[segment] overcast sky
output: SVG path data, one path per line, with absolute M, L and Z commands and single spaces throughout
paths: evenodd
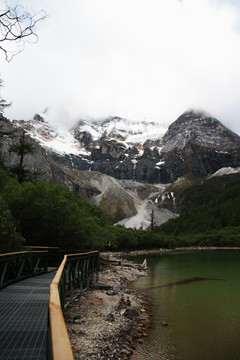
M 43 8 L 49 16 L 37 26 L 38 44 L 25 44 L 25 50 L 8 63 L 4 59 L 4 53 L 0 54 L 0 75 L 4 82 L 4 86 L 1 90 L 1 96 L 12 103 L 12 107 L 5 114 L 10 118 L 28 120 L 48 107 L 54 121 L 71 123 L 83 115 L 94 118 L 117 115 L 134 120 L 147 120 L 169 125 L 183 112 L 191 108 L 203 109 L 221 121 L 231 129 L 240 134 L 240 0 L 51 0 L 18 0 L 27 10 L 37 12 Z M 0 9 L 4 8 L 5 0 L 0 0 Z M 9 4 L 14 4 L 15 0 L 8 0 Z

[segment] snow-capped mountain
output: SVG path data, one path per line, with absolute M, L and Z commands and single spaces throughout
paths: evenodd
M 222 167 L 235 167 L 240 166 L 240 137 L 225 127 L 217 120 L 204 113 L 189 111 L 183 114 L 169 126 L 168 130 L 158 123 L 132 121 L 118 117 L 112 117 L 99 121 L 90 121 L 82 119 L 70 129 L 53 127 L 49 123 L 46 115 L 35 115 L 32 121 L 14 121 L 14 126 L 24 129 L 27 134 L 41 145 L 55 161 L 59 162 L 72 169 L 80 170 L 99 171 L 120 180 L 125 179 L 151 183 L 167 183 L 175 181 L 179 177 L 189 174 L 200 177 L 212 174 Z
M 182 149 L 186 146 L 188 142 L 192 142 L 199 145 L 212 148 L 227 149 L 233 148 L 238 144 L 240 144 L 240 140 L 239 136 L 228 129 L 216 119 L 213 118 L 206 114 L 192 111 L 182 114 L 175 122 L 170 125 L 168 130 L 162 139 L 162 143 L 163 147 L 162 151 L 167 152 L 171 151 L 175 149 Z
M 1 148 L 1 153 L 8 167 L 17 162 L 13 154 L 9 154 L 9 146 L 21 136 L 24 130 L 27 140 L 34 145 L 34 153 L 25 156 L 24 165 L 32 171 L 40 173 L 42 179 L 47 181 L 52 180 L 77 191 L 82 197 L 99 206 L 121 224 L 126 226 L 148 228 L 151 223 L 151 214 L 153 210 L 157 225 L 177 216 L 175 205 L 175 196 L 172 189 L 164 193 L 164 188 L 178 179 L 183 179 L 190 175 L 194 177 L 204 177 L 210 174 L 221 175 L 226 173 L 239 171 L 240 163 L 240 137 L 226 128 L 217 120 L 205 114 L 192 111 L 183 114 L 174 122 L 170 125 L 167 131 L 158 123 L 136 122 L 116 117 L 98 121 L 81 120 L 71 129 L 53 126 L 49 122 L 46 115 L 35 115 L 31 121 L 15 121 L 11 122 L 4 118 L 0 119 L 5 131 L 16 130 L 14 138 L 4 137 Z
M 40 115 L 36 114 L 32 120 L 27 121 L 19 120 L 21 121 L 14 120 L 13 123 L 18 126 L 24 129 L 26 133 L 36 140 L 46 149 L 61 154 L 90 155 L 89 149 L 96 148 L 101 145 L 102 141 L 116 141 L 127 149 L 135 145 L 141 149 L 146 140 L 154 140 L 159 139 L 163 136 L 167 129 L 163 126 L 157 123 L 142 121 L 144 122 L 132 121 L 118 117 L 112 117 L 99 121 L 80 120 L 74 127 L 68 128 L 65 126 L 54 126 L 49 123 L 47 115 L 45 114 Z
M 84 132 L 88 133 L 91 137 L 93 141 L 98 141 L 103 137 L 109 140 L 117 140 L 123 143 L 126 147 L 132 144 L 142 144 L 149 139 L 153 140 L 161 138 L 164 134 L 167 128 L 157 123 L 142 121 L 144 122 L 136 121 L 132 121 L 118 117 L 111 117 L 101 121 L 88 122 L 83 120 L 79 121 L 77 125 L 73 129 L 75 136 Z
M 41 116 L 36 114 L 32 120 L 26 121 L 22 120 L 18 121 L 13 119 L 13 124 L 17 127 L 24 129 L 25 133 L 38 142 L 41 146 L 47 150 L 61 154 L 80 154 L 80 148 L 79 143 L 74 137 L 72 133 L 69 129 L 61 127 L 54 126 L 49 123 L 47 118 L 45 115 Z

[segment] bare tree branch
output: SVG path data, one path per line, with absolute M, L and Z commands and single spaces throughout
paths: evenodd
M 0 50 L 5 54 L 5 58 L 9 63 L 14 56 L 24 50 L 24 46 L 26 41 L 36 43 L 38 40 L 38 36 L 35 32 L 37 23 L 45 19 L 47 15 L 43 10 L 37 13 L 31 13 L 24 11 L 24 8 L 20 5 L 13 7 L 9 7 L 4 11 L 0 12 Z

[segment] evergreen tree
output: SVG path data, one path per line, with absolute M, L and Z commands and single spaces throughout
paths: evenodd
M 150 230 L 153 231 L 156 223 L 155 220 L 154 215 L 154 211 L 152 208 L 151 217 L 151 225 Z
M 17 221 L 17 230 L 26 239 L 27 245 L 59 246 L 63 248 L 78 249 L 103 248 L 104 239 L 102 235 L 104 226 L 108 223 L 107 217 L 94 206 L 89 204 L 86 200 L 84 200 L 75 192 L 55 183 L 45 183 L 41 181 L 17 183 L 12 182 L 5 186 L 4 193 L 4 199 L 7 202 L 13 216 Z
M 31 176 L 31 172 L 25 168 L 23 164 L 24 160 L 24 158 L 27 154 L 31 154 L 35 151 L 33 145 L 25 140 L 25 131 L 23 131 L 22 135 L 19 140 L 19 142 L 11 145 L 8 152 L 12 153 L 12 152 L 16 154 L 19 158 L 19 163 L 11 167 L 11 169 L 12 173 L 16 176 L 19 182 L 21 183 L 26 180 Z
M 7 101 L 0 96 L 0 115 L 2 115 L 5 109 L 11 105 L 11 103 L 7 103 Z M 0 78 L 0 87 L 2 87 L 2 81 Z
M 6 202 L 5 202 L 1 196 L 0 197 L 0 251 L 1 253 L 5 252 L 9 252 L 17 250 L 21 249 L 20 248 L 23 244 L 24 240 L 23 239 L 20 235 L 16 233 L 13 218 Z

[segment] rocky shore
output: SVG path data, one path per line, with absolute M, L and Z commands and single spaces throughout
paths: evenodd
M 191 246 L 189 247 L 179 247 L 171 249 L 162 248 L 158 249 L 144 250 L 135 250 L 127 252 L 122 252 L 114 253 L 118 256 L 125 256 L 127 255 L 129 257 L 133 256 L 133 257 L 141 255 L 147 255 L 162 254 L 171 252 L 184 251 L 217 251 L 236 250 L 240 250 L 240 247 L 225 247 L 207 246 L 203 247 L 199 246 Z
M 138 343 L 142 343 L 147 335 L 146 331 L 150 324 L 148 310 L 148 301 L 145 294 L 133 290 L 130 284 L 141 276 L 145 276 L 146 272 L 144 268 L 134 263 L 119 259 L 114 258 L 108 254 L 102 254 L 103 260 L 102 270 L 99 274 L 99 279 L 95 286 L 76 299 L 72 306 L 65 310 L 64 315 L 75 359 L 78 360 L 86 360 L 95 359 L 106 360 L 110 359 L 119 360 L 130 359 L 132 354 Z

